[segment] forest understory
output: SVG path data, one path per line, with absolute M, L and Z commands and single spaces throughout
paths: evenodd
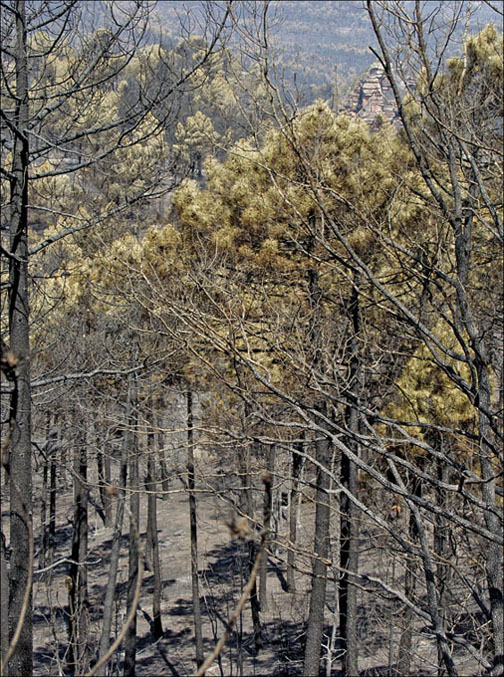
M 307 477 L 297 500 L 296 589 L 290 593 L 287 582 L 288 505 L 289 478 L 281 473 L 273 478 L 274 496 L 272 541 L 268 547 L 267 608 L 260 616 L 263 648 L 256 650 L 249 601 L 221 654 L 205 674 L 226 677 L 233 675 L 287 677 L 303 675 L 303 661 L 311 582 L 311 555 L 315 514 L 313 482 Z M 145 568 L 138 608 L 136 668 L 137 677 L 163 675 L 187 677 L 196 671 L 190 560 L 190 522 L 184 463 L 171 467 L 169 487 L 157 494 L 158 539 L 162 581 L 161 600 L 162 637 L 155 637 L 152 616 L 153 575 L 146 544 L 147 512 L 142 505 L 140 531 Z M 241 489 L 236 476 L 220 466 L 214 454 L 202 450 L 196 468 L 198 483 L 197 495 L 200 596 L 205 657 L 213 650 L 238 602 L 249 577 L 247 540 L 238 539 L 230 526 Z M 69 577 L 72 540 L 72 516 L 74 512 L 71 473 L 60 463 L 56 484 L 57 520 L 53 552 L 41 556 L 43 528 L 35 518 L 35 569 L 33 591 L 34 677 L 60 675 L 68 662 L 69 630 Z M 357 626 L 360 676 L 400 675 L 396 661 L 404 622 L 404 607 L 385 593 L 381 598 L 364 591 L 365 583 L 359 583 Z M 89 644 L 91 656 L 97 649 L 101 629 L 104 597 L 109 570 L 113 528 L 104 525 L 96 468 L 89 478 L 88 553 L 88 582 Z M 393 587 L 404 586 L 404 567 L 399 556 L 393 554 L 389 537 L 364 520 L 360 528 L 361 575 L 377 576 Z M 329 567 L 332 577 L 327 589 L 321 674 L 341 676 L 338 641 L 338 619 L 334 614 L 337 603 L 337 569 Z M 428 629 L 417 622 L 411 625 L 414 638 L 411 656 L 411 675 L 437 675 L 436 643 Z M 113 631 L 117 635 L 124 623 L 128 572 L 128 528 L 122 530 Z M 484 674 L 477 662 L 454 652 L 458 674 L 470 676 Z M 117 650 L 109 665 L 109 675 L 123 674 L 122 649 Z M 262 501 L 259 469 L 251 470 L 257 504 Z M 43 495 L 40 471 L 35 478 L 36 495 Z M 391 505 L 390 520 L 398 524 L 402 519 Z M 35 515 L 40 515 L 41 499 L 34 502 Z M 477 624 L 479 615 L 473 608 L 474 617 L 464 622 Z M 49 556 L 56 565 L 38 574 L 48 566 Z M 331 532 L 337 531 L 335 511 Z M 117 499 L 112 504 L 115 513 Z

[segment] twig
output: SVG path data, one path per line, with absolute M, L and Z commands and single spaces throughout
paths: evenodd
M 65 563 L 69 563 L 78 566 L 99 564 L 103 560 L 100 558 L 94 561 L 90 560 L 85 560 L 82 562 L 78 562 L 72 559 L 68 558 L 61 558 L 52 564 L 40 569 L 34 570 L 34 575 L 39 575 L 48 571 L 55 568 L 61 564 Z

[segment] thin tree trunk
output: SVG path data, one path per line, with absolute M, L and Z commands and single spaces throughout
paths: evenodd
M 47 514 L 48 484 L 48 460 L 47 456 L 48 444 L 46 444 L 46 454 L 44 459 L 43 457 L 42 478 L 42 484 L 40 510 L 40 541 L 39 564 L 39 568 L 44 568 L 46 564 L 47 546 L 48 535 Z
M 414 615 L 410 607 L 406 607 L 404 611 L 403 620 L 403 629 L 399 644 L 397 664 L 397 670 L 399 674 L 411 674 L 412 626 Z M 405 597 L 415 603 L 415 597 L 416 579 L 414 573 L 416 567 L 415 558 L 409 551 L 405 556 L 404 589 Z M 418 539 L 418 531 L 413 514 L 410 509 L 408 521 L 408 530 L 410 542 L 415 543 Z M 421 483 L 416 475 L 412 475 L 410 489 L 415 496 L 420 497 L 422 493 L 421 488 Z M 396 511 L 396 518 L 400 513 Z
M 330 469 L 330 443 L 325 437 L 315 442 L 316 472 L 316 501 L 313 568 L 312 569 L 312 582 L 304 661 L 304 675 L 319 676 L 325 610 L 327 578 L 327 558 L 329 549 L 330 527 L 330 498 L 328 493 L 329 479 L 326 469 Z M 310 324 L 310 334 L 311 360 L 314 368 L 320 368 L 322 350 L 321 341 L 322 336 L 320 315 L 322 296 L 319 280 L 318 268 L 314 266 L 308 270 L 308 283 L 312 313 Z M 306 248 L 310 254 L 313 250 L 315 241 L 316 223 L 315 213 L 311 212 L 309 216 L 310 231 L 311 235 Z M 325 415 L 327 411 L 326 403 L 323 401 L 318 403 L 318 409 Z
M 304 661 L 304 669 L 303 674 L 315 677 L 319 675 L 324 623 L 324 615 L 326 598 L 327 570 L 327 560 L 329 547 L 330 508 L 327 490 L 329 486 L 329 478 L 325 469 L 329 468 L 330 456 L 330 445 L 328 439 L 318 439 L 316 443 L 316 459 L 318 464 L 316 468 L 316 502 L 313 569 L 312 578 L 312 584 Z
M 121 448 L 121 459 L 117 505 L 114 531 L 112 539 L 109 573 L 103 607 L 103 620 L 99 648 L 99 659 L 103 657 L 109 649 L 110 644 L 117 576 L 125 508 L 128 461 L 128 456 L 133 446 L 133 437 L 132 424 L 134 420 L 133 409 L 134 399 L 133 384 L 133 377 L 131 373 L 128 377 L 128 383 L 124 416 L 125 423 Z M 104 674 L 107 674 L 107 666 L 104 666 Z
M 201 666 L 204 660 L 204 655 L 202 629 L 202 621 L 199 591 L 198 558 L 197 517 L 196 497 L 194 492 L 195 486 L 194 453 L 194 431 L 193 398 L 192 393 L 189 389 L 187 393 L 187 441 L 188 445 L 187 458 L 187 464 L 189 499 L 190 535 L 192 595 L 195 636 L 196 660 L 197 668 Z
M 77 433 L 74 445 L 74 517 L 69 587 L 69 634 L 70 644 L 67 664 L 71 674 L 84 674 L 87 670 L 89 662 L 88 633 L 89 620 L 88 615 L 87 584 L 88 575 L 87 568 L 88 536 L 87 461 L 86 432 L 81 430 Z
M 125 496 L 125 492 L 127 477 L 127 459 L 128 449 L 130 448 L 128 431 L 124 433 L 121 455 L 121 460 L 119 484 L 115 523 L 110 556 L 109 573 L 103 607 L 103 617 L 102 630 L 99 648 L 99 658 L 102 658 L 109 649 L 110 644 L 117 576 L 122 532 L 124 518 Z M 130 416 L 130 396 L 128 393 L 126 418 L 129 420 Z M 104 673 L 106 673 L 106 666 L 104 666 Z
M 242 511 L 247 515 L 250 520 L 254 521 L 254 509 L 250 487 L 250 476 L 249 472 L 250 460 L 250 447 L 247 446 L 244 459 L 242 456 L 241 480 L 242 482 Z M 263 647 L 261 632 L 260 613 L 259 601 L 256 581 L 254 581 L 250 596 L 251 611 L 254 636 L 254 642 L 256 653 Z M 253 540 L 249 540 L 247 544 L 248 556 L 248 575 L 252 570 L 254 565 L 256 554 L 255 544 Z
M 154 502 L 154 511 L 150 495 L 150 487 L 152 486 L 153 480 L 152 469 L 149 463 L 152 451 L 152 435 L 148 431 L 146 434 L 147 454 L 147 467 L 145 481 L 145 487 L 147 494 L 147 510 L 146 533 L 146 540 L 143 554 L 144 560 L 144 571 L 152 571 L 153 567 L 152 559 L 153 559 L 154 540 L 157 536 L 157 533 L 153 533 L 153 513 L 156 510 L 156 506 Z
M 39 563 L 39 567 L 43 568 L 48 565 L 52 564 L 54 551 L 55 521 L 55 491 L 56 471 L 55 460 L 54 456 L 56 447 L 55 443 L 57 434 L 54 428 L 54 417 L 49 414 L 47 416 L 45 457 L 43 463 L 43 481 L 41 501 L 41 545 Z M 49 504 L 49 519 L 48 516 L 48 502 Z
M 161 573 L 159 551 L 157 520 L 157 484 L 155 480 L 155 464 L 153 456 L 154 450 L 153 446 L 154 436 L 151 432 L 148 436 L 148 450 L 147 471 L 146 486 L 148 493 L 148 499 L 147 539 L 151 556 L 154 583 L 152 603 L 153 617 L 153 625 L 152 630 L 155 637 L 162 637 L 163 631 L 161 617 Z
M 40 568 L 52 564 L 54 552 L 55 524 L 56 476 L 56 468 L 55 455 L 57 434 L 54 428 L 54 417 L 48 414 L 47 419 L 46 446 L 43 470 L 43 484 L 41 504 L 41 549 L 39 563 Z M 49 516 L 47 519 L 47 503 L 49 503 Z
M 16 5 L 16 20 L 15 83 L 16 101 L 14 146 L 12 152 L 12 165 L 10 187 L 10 252 L 13 256 L 9 258 L 9 320 L 10 346 L 16 365 L 14 386 L 10 402 L 9 459 L 4 461 L 8 469 L 10 488 L 10 540 L 11 552 L 9 576 L 9 633 L 12 638 L 23 610 L 25 593 L 28 585 L 30 567 L 34 567 L 29 552 L 30 529 L 28 523 L 32 514 L 31 408 L 28 276 L 28 243 L 27 239 L 29 142 L 26 130 L 29 114 L 27 41 L 25 7 L 24 0 L 17 0 Z M 30 592 L 21 633 L 9 663 L 9 675 L 32 675 L 33 669 L 32 596 Z
M 300 477 L 304 459 L 302 455 L 293 450 L 292 459 L 292 467 L 291 490 L 289 510 L 289 540 L 291 544 L 288 551 L 287 558 L 287 584 L 289 592 L 295 592 L 295 554 L 294 550 L 297 540 L 297 531 L 298 509 Z M 298 449 L 303 452 L 302 443 Z
M 109 490 L 110 484 L 110 460 L 109 455 L 104 453 L 101 449 L 101 440 L 97 440 L 97 471 L 99 486 L 100 501 L 103 507 L 105 527 L 112 527 L 112 498 Z
M 342 661 L 342 675 L 349 677 L 358 674 L 357 615 L 357 590 L 348 572 L 358 572 L 358 525 L 359 515 L 354 505 L 342 491 L 341 498 L 340 551 L 340 564 L 343 571 L 340 578 L 339 596 L 341 649 L 345 651 Z M 343 454 L 341 460 L 341 482 L 353 495 L 357 495 L 357 471 L 355 465 Z
M 0 646 L 0 662 L 3 662 L 8 651 L 9 642 L 8 623 L 8 612 L 9 590 L 7 566 L 6 547 L 6 542 L 3 530 L 0 533 L 0 635 L 1 639 Z M 8 677 L 8 666 L 5 666 L 2 677 Z
M 56 526 L 56 499 L 57 489 L 56 485 L 57 473 L 57 460 L 56 458 L 58 433 L 56 429 L 52 432 L 52 443 L 50 449 L 50 456 L 49 460 L 50 468 L 49 512 L 48 538 L 47 545 L 47 561 L 50 566 L 54 562 L 54 557 L 55 538 Z M 56 421 L 53 419 L 53 425 L 56 425 Z
M 130 382 L 133 391 L 132 398 L 132 419 L 129 423 L 130 432 L 133 443 L 128 450 L 129 456 L 130 479 L 129 483 L 130 491 L 129 563 L 127 594 L 127 613 L 129 613 L 133 605 L 139 565 L 139 555 L 137 542 L 140 526 L 139 463 L 137 443 L 136 426 L 137 419 L 136 412 L 136 388 L 134 382 L 134 378 L 132 374 Z M 135 677 L 137 632 L 137 614 L 135 613 L 126 633 L 124 644 L 125 648 L 124 665 L 124 677 Z
M 452 653 L 445 629 L 441 621 L 439 614 L 438 592 L 436 586 L 436 580 L 434 567 L 431 553 L 429 547 L 428 538 L 424 523 L 421 515 L 416 504 L 409 497 L 405 497 L 406 502 L 413 515 L 420 545 L 426 590 L 426 600 L 431 621 L 433 632 L 436 637 L 436 642 L 442 653 L 442 657 L 445 664 L 448 675 L 452 677 L 456 677 L 458 673 L 454 662 Z M 406 487 L 393 461 L 387 459 L 388 465 L 394 476 L 395 482 L 400 486 L 403 491 L 406 491 Z M 422 484 L 418 482 L 419 492 Z
M 162 500 L 169 500 L 169 475 L 167 463 L 166 463 L 164 446 L 165 442 L 165 436 L 163 428 L 162 429 L 163 420 L 162 416 L 158 414 L 156 418 L 157 428 L 157 435 L 158 451 L 160 471 L 160 476 L 162 495 Z
M 267 469 L 265 479 L 269 480 L 264 485 L 270 489 L 264 492 L 263 509 L 263 528 L 266 533 L 266 546 L 260 564 L 260 570 L 259 574 L 260 578 L 259 595 L 260 609 L 263 613 L 268 609 L 267 596 L 267 580 L 268 558 L 267 542 L 270 538 L 269 533 L 271 525 L 272 503 L 272 491 L 271 489 L 275 468 L 276 449 L 274 445 L 270 445 L 268 453 Z
M 436 569 L 436 577 L 438 592 L 439 614 L 443 627 L 449 627 L 449 614 L 448 591 L 450 572 L 450 567 L 447 561 L 449 558 L 449 533 L 450 527 L 447 519 L 437 514 L 434 523 L 434 552 L 438 558 Z M 443 482 L 448 483 L 448 467 L 438 459 L 436 459 L 437 473 L 438 479 Z M 442 489 L 436 488 L 437 505 L 443 508 L 447 508 L 447 494 Z M 445 675 L 442 652 L 438 646 L 438 676 Z
M 456 161 L 456 152 L 450 147 L 449 160 L 450 174 L 454 191 L 455 203 L 455 224 L 454 233 L 457 273 L 456 287 L 457 295 L 457 319 L 460 333 L 467 332 L 474 352 L 474 367 L 477 372 L 475 401 L 478 405 L 479 452 L 482 483 L 481 488 L 483 501 L 487 507 L 484 511 L 484 519 L 487 527 L 497 538 L 502 535 L 503 524 L 496 498 L 496 475 L 494 461 L 496 447 L 495 438 L 488 412 L 492 411 L 490 376 L 491 363 L 485 338 L 486 332 L 475 320 L 468 295 L 470 269 L 475 248 L 472 236 L 472 229 L 475 211 L 462 200 L 462 191 L 458 181 Z M 491 675 L 504 675 L 504 618 L 503 549 L 496 541 L 488 544 L 486 567 L 494 645 L 494 653 Z M 477 204 L 477 176 L 467 190 L 472 203 Z
M 342 677 L 351 677 L 358 674 L 357 601 L 357 589 L 354 585 L 350 572 L 358 573 L 359 543 L 359 510 L 343 491 L 340 495 L 340 565 L 342 569 L 339 592 L 340 630 L 342 656 Z M 355 276 L 349 308 L 351 327 L 351 337 L 349 342 L 350 358 L 349 389 L 355 394 L 360 393 L 360 359 L 357 340 L 360 329 L 360 320 L 358 278 Z M 357 468 L 346 455 L 341 455 L 341 483 L 352 495 L 357 496 L 358 492 Z M 358 434 L 359 424 L 357 407 L 352 403 L 347 406 L 345 414 L 347 427 L 350 434 L 348 441 L 349 447 L 358 455 L 360 447 L 352 435 Z

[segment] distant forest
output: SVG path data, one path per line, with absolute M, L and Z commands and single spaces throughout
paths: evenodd
M 295 76 L 302 103 L 306 105 L 318 98 L 330 100 L 336 95 L 343 101 L 356 81 L 377 58 L 369 49 L 377 47 L 376 38 L 368 19 L 363 0 L 272 0 L 269 5 L 271 41 L 275 54 L 275 67 L 284 74 L 286 83 L 292 88 Z M 159 2 L 155 11 L 159 22 L 159 27 L 165 36 L 178 36 L 181 16 L 188 16 L 187 25 L 203 24 L 200 18 L 205 3 L 200 0 L 193 0 L 181 2 Z M 481 30 L 488 23 L 495 22 L 495 13 L 489 5 L 481 1 L 471 3 L 469 17 L 465 16 L 466 8 L 457 0 L 444 0 L 443 4 L 460 8 L 461 20 L 457 25 L 448 45 L 449 54 L 455 54 L 460 47 L 467 20 L 467 30 L 474 31 Z M 435 16 L 439 9 L 439 3 L 430 1 L 425 6 Z M 415 4 L 411 0 L 402 4 L 409 9 Z M 220 12 L 225 3 L 215 3 Z M 386 22 L 391 19 L 385 15 Z

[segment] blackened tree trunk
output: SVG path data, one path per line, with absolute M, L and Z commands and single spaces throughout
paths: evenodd
M 18 0 L 15 4 L 15 19 L 16 41 L 14 60 L 15 64 L 15 127 L 10 186 L 10 247 L 9 270 L 9 322 L 10 346 L 16 365 L 15 381 L 10 403 L 10 453 L 8 464 L 10 487 L 10 538 L 11 552 L 9 578 L 9 632 L 12 639 L 21 614 L 25 613 L 20 636 L 9 663 L 9 675 L 31 675 L 33 671 L 32 596 L 28 597 L 28 607 L 23 610 L 24 598 L 29 580 L 29 569 L 34 566 L 30 559 L 30 524 L 32 509 L 31 408 L 28 275 L 28 239 L 27 226 L 29 146 L 27 131 L 29 112 L 27 43 L 25 0 Z
M 49 566 L 53 564 L 54 558 L 55 537 L 56 527 L 56 499 L 57 489 L 56 485 L 57 473 L 57 460 L 56 456 L 57 452 L 58 431 L 55 427 L 51 433 L 52 441 L 50 447 L 49 465 L 50 471 L 49 506 L 49 520 L 47 546 L 47 561 Z M 53 419 L 53 426 L 56 426 L 56 419 Z
M 0 639 L 0 662 L 3 663 L 7 654 L 9 644 L 8 621 L 8 607 L 9 593 L 7 565 L 6 542 L 3 530 L 0 533 Z M 6 665 L 3 672 L 3 677 L 8 677 L 8 668 Z
M 192 594 L 195 635 L 196 661 L 197 667 L 201 666 L 204 660 L 204 655 L 202 629 L 202 621 L 199 591 L 198 558 L 197 509 L 195 492 L 194 443 L 194 430 L 193 397 L 192 390 L 187 391 L 187 441 L 188 445 L 187 458 L 187 464 L 189 499 L 190 533 L 191 567 Z
M 403 628 L 400 639 L 397 663 L 397 672 L 402 675 L 406 675 L 411 674 L 412 631 L 413 613 L 410 607 L 406 607 L 403 616 Z M 404 585 L 404 591 L 405 597 L 409 600 L 414 601 L 415 589 L 415 557 L 410 553 L 406 553 L 405 560 Z M 412 543 L 417 539 L 417 533 L 416 524 L 412 513 L 410 511 L 409 520 L 409 536 Z M 414 485 L 413 490 L 416 496 L 420 494 L 420 483 L 413 478 Z M 398 511 L 396 511 L 396 519 L 398 516 Z
M 339 589 L 340 633 L 342 654 L 342 676 L 349 677 L 358 674 L 357 609 L 357 590 L 353 583 L 351 573 L 358 573 L 359 525 L 359 511 L 345 492 L 340 493 L 340 565 L 342 570 Z M 349 389 L 355 397 L 360 391 L 360 359 L 358 345 L 358 338 L 360 327 L 359 292 L 357 275 L 355 277 L 349 307 L 351 330 L 351 337 L 349 341 L 350 358 Z M 346 455 L 342 453 L 341 462 L 341 483 L 353 496 L 357 496 L 358 490 L 357 468 Z M 359 452 L 359 446 L 354 436 L 358 434 L 359 425 L 358 412 L 355 401 L 351 400 L 345 411 L 346 425 L 349 432 L 348 445 L 357 456 Z
M 297 527 L 299 491 L 299 486 L 304 457 L 295 450 L 293 450 L 292 461 L 292 471 L 289 514 L 289 540 L 291 545 L 289 548 L 287 558 L 287 584 L 289 592 L 295 592 L 296 587 L 295 582 L 295 554 L 294 549 L 297 539 Z M 299 445 L 299 451 L 303 451 L 302 445 Z
M 165 436 L 163 428 L 163 417 L 159 413 L 156 417 L 158 451 L 160 471 L 160 478 L 162 494 L 161 495 L 163 500 L 169 500 L 169 473 L 165 455 Z M 161 406 L 163 406 L 164 402 L 161 402 Z
M 327 570 L 327 560 L 329 547 L 330 508 L 328 492 L 329 480 L 327 471 L 330 461 L 330 445 L 328 439 L 318 439 L 316 443 L 316 504 L 313 571 L 312 576 L 312 584 L 304 662 L 304 675 L 317 676 L 319 673 L 324 624 L 324 614 L 326 598 Z
M 140 524 L 140 497 L 139 464 L 136 427 L 137 423 L 137 415 L 136 411 L 137 403 L 135 376 L 131 375 L 129 382 L 132 390 L 131 403 L 131 416 L 128 422 L 129 432 L 132 443 L 128 450 L 129 456 L 129 463 L 130 513 L 129 544 L 129 564 L 127 594 L 127 614 L 132 608 L 134 603 L 135 591 L 139 567 L 139 558 L 138 543 Z M 137 614 L 135 613 L 126 633 L 125 640 L 124 673 L 124 677 L 135 677 L 137 632 Z
M 312 583 L 304 660 L 304 674 L 318 676 L 320 668 L 321 646 L 323 635 L 327 580 L 327 558 L 329 550 L 330 526 L 330 497 L 327 491 L 329 487 L 329 479 L 327 471 L 330 467 L 330 441 L 323 436 L 315 441 L 316 477 L 316 501 L 314 547 L 314 555 L 312 571 Z M 308 283 L 312 313 L 310 324 L 310 345 L 312 352 L 311 359 L 314 369 L 321 369 L 322 355 L 322 344 L 321 315 L 322 291 L 319 284 L 319 269 L 315 266 L 308 271 Z M 307 248 L 311 254 L 314 248 L 316 225 L 315 215 L 313 211 L 309 216 L 311 237 Z M 323 400 L 318 403 L 317 408 L 323 415 L 327 415 L 327 405 Z
M 88 541 L 88 505 L 86 432 L 78 429 L 74 445 L 74 466 L 73 470 L 74 484 L 74 509 L 72 543 L 69 588 L 69 648 L 67 665 L 71 674 L 81 675 L 87 672 L 89 661 L 88 632 L 89 623 L 88 612 L 87 585 L 88 576 L 87 565 Z
M 260 610 L 264 613 L 267 609 L 267 581 L 268 559 L 268 553 L 267 546 L 271 524 L 272 504 L 272 484 L 275 468 L 276 449 L 274 445 L 270 445 L 268 452 L 268 456 L 265 479 L 265 485 L 266 489 L 264 493 L 263 506 L 263 528 L 265 532 L 265 540 L 266 544 L 260 564 L 260 573 L 259 571 L 260 581 L 259 592 Z
M 103 606 L 103 616 L 102 631 L 100 639 L 99 652 L 99 658 L 103 657 L 109 649 L 110 644 L 117 576 L 124 514 L 125 510 L 125 492 L 127 477 L 127 457 L 128 451 L 131 447 L 130 440 L 130 431 L 126 430 L 123 436 L 123 442 L 121 452 L 121 460 L 117 506 L 114 530 L 111 549 L 109 569 L 109 574 Z M 126 420 L 131 419 L 131 389 L 129 386 L 126 407 Z M 106 674 L 106 666 L 104 666 L 104 674 Z
M 46 440 L 45 457 L 43 460 L 43 484 L 41 500 L 41 544 L 39 564 L 40 568 L 44 568 L 47 565 L 51 565 L 53 560 L 55 528 L 56 472 L 55 454 L 56 448 L 57 433 L 54 427 L 54 416 L 47 414 Z
M 110 474 L 110 457 L 108 453 L 104 453 L 101 448 L 102 444 L 101 440 L 97 439 L 97 454 L 96 458 L 97 462 L 97 469 L 99 488 L 100 501 L 103 508 L 105 527 L 112 527 L 112 520 L 113 516 L 112 511 L 112 498 L 109 490 L 111 477 Z
M 349 572 L 358 572 L 358 522 L 359 516 L 355 506 L 342 491 L 341 498 L 340 545 L 340 565 L 343 570 L 340 577 L 339 596 L 341 649 L 345 651 L 342 660 L 342 675 L 349 677 L 358 674 L 357 617 L 357 599 L 356 590 Z M 343 454 L 341 460 L 341 482 L 354 496 L 357 491 L 357 473 L 355 465 Z
M 242 457 L 241 478 L 242 486 L 241 509 L 253 523 L 254 521 L 254 506 L 250 486 L 250 446 L 247 446 L 245 453 Z M 255 580 L 251 591 L 250 598 L 251 610 L 254 638 L 254 643 L 256 652 L 260 651 L 263 645 L 262 640 L 260 616 L 260 608 L 256 580 Z M 248 552 L 248 574 L 250 574 L 254 566 L 256 555 L 256 548 L 253 540 L 249 540 L 246 545 Z
M 42 487 L 40 501 L 40 543 L 39 560 L 38 564 L 41 569 L 45 567 L 46 560 L 48 531 L 47 518 L 48 481 L 49 472 L 47 450 L 48 444 L 46 444 L 46 452 L 42 461 Z
M 161 569 L 160 564 L 159 549 L 157 521 L 157 484 L 155 480 L 155 464 L 153 456 L 154 452 L 154 436 L 151 432 L 148 436 L 148 451 L 146 484 L 148 505 L 147 526 L 147 536 L 148 548 L 150 552 L 154 582 L 152 604 L 153 617 L 152 632 L 155 637 L 161 637 L 163 633 L 161 617 Z
M 434 551 L 437 557 L 436 572 L 436 578 L 439 606 L 439 614 L 443 627 L 450 627 L 450 611 L 448 597 L 448 590 L 450 579 L 451 568 L 449 562 L 449 548 L 450 526 L 449 521 L 441 515 L 436 515 L 434 522 Z M 444 483 L 448 483 L 448 466 L 436 459 L 437 478 Z M 442 489 L 438 487 L 436 489 L 437 505 L 444 508 L 448 508 L 447 493 Z M 438 675 L 446 674 L 443 664 L 443 655 L 438 646 Z

